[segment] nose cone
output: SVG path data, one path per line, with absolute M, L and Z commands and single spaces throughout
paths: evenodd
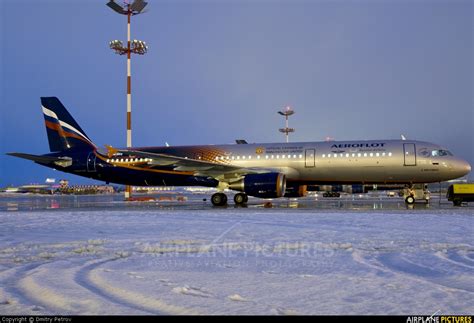
M 467 162 L 465 162 L 465 166 L 464 164 L 466 174 L 470 173 L 471 171 L 471 165 Z
M 458 160 L 454 165 L 454 171 L 458 177 L 460 177 L 465 176 L 465 175 L 470 173 L 471 169 L 471 165 L 466 161 L 462 160 Z

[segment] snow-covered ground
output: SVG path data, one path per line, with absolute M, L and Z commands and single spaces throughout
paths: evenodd
M 472 314 L 474 307 L 474 213 L 472 208 L 368 210 L 344 209 L 340 210 L 301 208 L 184 208 L 166 204 L 134 208 L 124 204 L 111 208 L 77 208 L 35 211 L 0 212 L 0 314 L 302 314 Z

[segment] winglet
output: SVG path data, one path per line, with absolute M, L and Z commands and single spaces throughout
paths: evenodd
M 107 150 L 107 156 L 110 158 L 115 155 L 118 151 L 118 149 L 114 148 L 113 147 L 109 145 L 105 145 L 105 146 Z

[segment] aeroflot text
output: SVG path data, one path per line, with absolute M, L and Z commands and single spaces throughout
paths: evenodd
M 366 148 L 377 147 L 384 147 L 385 143 L 358 143 L 354 144 L 335 144 L 330 147 L 333 148 L 363 148 L 368 147 Z

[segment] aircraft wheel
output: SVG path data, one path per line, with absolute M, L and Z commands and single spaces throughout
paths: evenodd
M 248 200 L 248 196 L 244 193 L 238 193 L 234 195 L 234 201 L 236 205 L 240 205 L 245 204 Z
M 211 197 L 211 201 L 214 206 L 222 206 L 226 204 L 227 202 L 227 196 L 223 193 L 218 192 L 218 193 L 213 194 Z
M 406 204 L 411 205 L 415 203 L 415 201 L 414 197 L 410 195 L 411 196 L 407 196 L 405 200 Z

